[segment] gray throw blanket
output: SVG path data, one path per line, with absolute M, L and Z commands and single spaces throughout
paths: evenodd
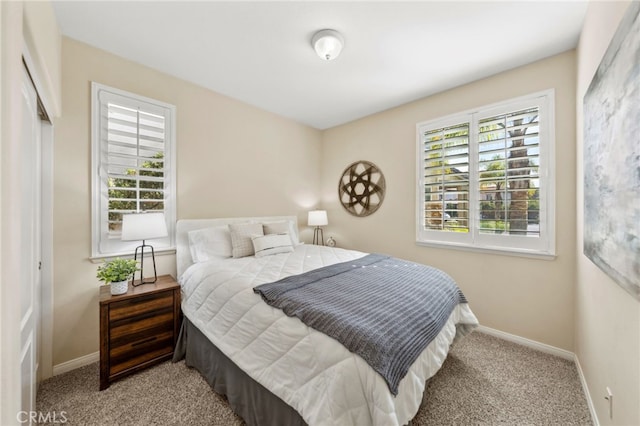
M 406 374 L 413 363 L 440 331 L 457 304 L 468 302 L 451 277 L 436 268 L 377 254 L 371 254 L 359 259 L 332 265 L 253 288 L 269 305 L 282 309 L 287 315 L 297 317 L 307 325 L 337 340 L 352 352 L 360 356 L 385 379 L 392 394 L 397 396 L 399 383 Z

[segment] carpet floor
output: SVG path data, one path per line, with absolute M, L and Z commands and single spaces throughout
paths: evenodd
M 409 425 L 591 425 L 591 418 L 575 365 L 570 361 L 537 351 L 481 333 L 475 332 L 465 338 L 454 347 L 440 371 L 429 381 L 420 409 Z M 184 362 L 174 363 L 166 362 L 112 384 L 107 390 L 99 391 L 99 365 L 95 363 L 43 381 L 38 391 L 37 410 L 42 413 L 57 413 L 57 419 L 64 418 L 69 425 L 244 425 L 243 421 L 233 413 L 224 397 L 214 393 L 198 372 L 185 366 Z

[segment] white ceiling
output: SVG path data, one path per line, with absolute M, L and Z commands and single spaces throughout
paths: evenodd
M 574 48 L 577 44 L 587 6 L 587 1 L 514 1 L 370 2 L 284 1 L 232 2 L 142 1 L 128 2 L 54 1 L 54 8 L 63 34 L 126 58 L 264 109 L 320 129 L 331 127 Z M 346 46 L 337 60 L 326 62 L 317 57 L 310 44 L 313 33 L 326 27 L 342 32 Z

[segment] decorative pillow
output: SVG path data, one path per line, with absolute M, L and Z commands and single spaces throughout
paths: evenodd
M 254 248 L 251 239 L 252 236 L 259 236 L 264 235 L 262 224 L 245 222 L 246 223 L 236 223 L 228 225 L 231 234 L 232 254 L 233 258 L 238 258 L 254 255 Z
M 231 238 L 228 226 L 216 226 L 218 227 L 204 228 L 188 232 L 188 239 L 193 262 L 203 262 L 219 258 L 228 258 L 232 256 L 232 249 Z
M 291 239 L 288 233 L 283 233 L 279 234 L 272 234 L 252 237 L 252 242 L 256 257 L 261 257 L 274 254 L 291 252 L 294 250 L 291 241 Z
M 265 235 L 272 234 L 277 234 L 288 233 L 290 236 L 293 247 L 299 245 L 300 243 L 297 230 L 295 226 L 295 222 L 290 220 L 282 220 L 284 221 L 269 222 L 263 223 L 264 233 Z

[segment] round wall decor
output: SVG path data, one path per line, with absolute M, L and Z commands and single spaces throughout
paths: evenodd
M 348 166 L 344 171 L 340 179 L 338 187 L 339 198 L 342 205 L 349 213 L 355 216 L 362 217 L 367 216 L 373 213 L 379 208 L 383 201 L 386 187 L 384 175 L 376 165 L 367 161 L 357 161 Z

